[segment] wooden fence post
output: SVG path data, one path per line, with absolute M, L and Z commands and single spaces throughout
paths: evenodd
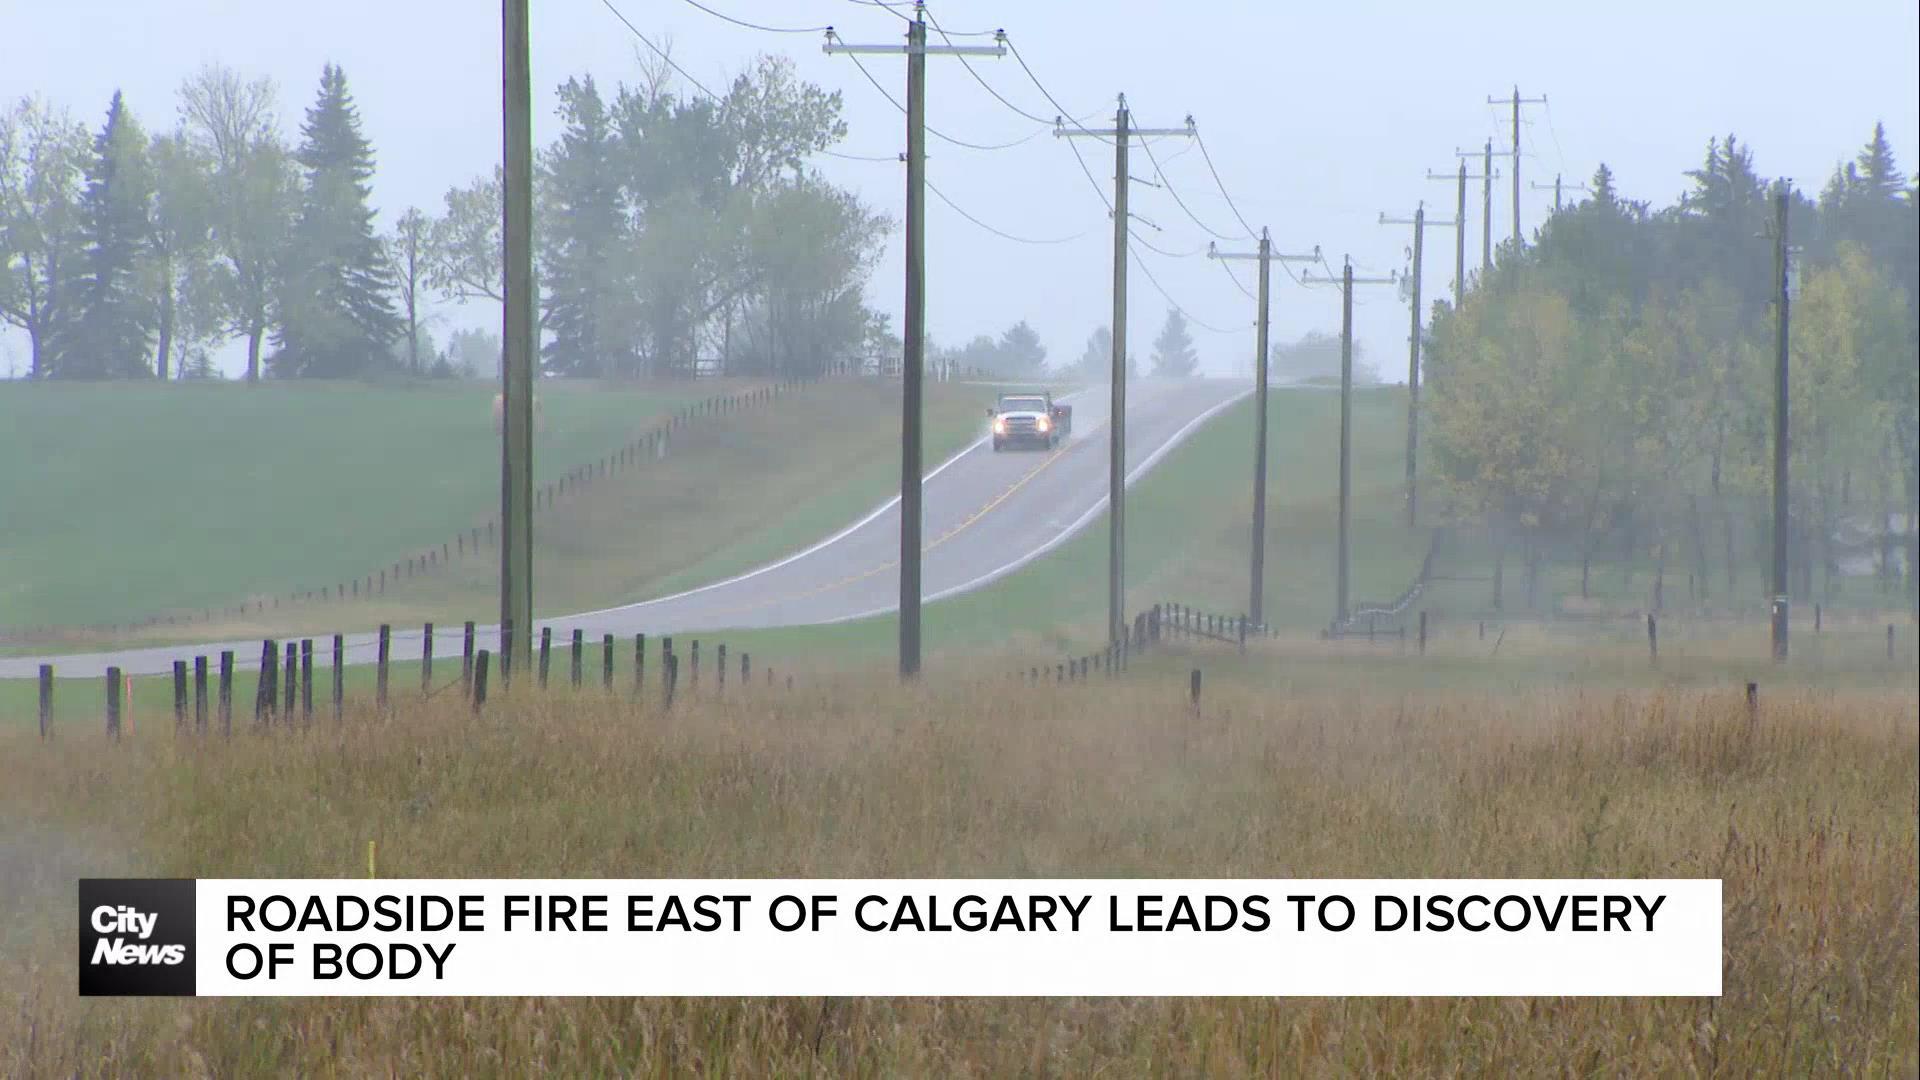
M 1418 648 L 1420 655 L 1424 655 L 1426 651 L 1428 630 L 1428 612 L 1424 609 L 1419 612 L 1418 621 Z
M 548 686 L 552 632 L 552 628 L 548 626 L 541 629 L 538 665 L 538 685 L 543 690 Z
M 1657 631 L 1656 617 L 1650 612 L 1646 619 L 1646 623 L 1650 662 L 1657 663 L 1658 656 Z
M 53 668 L 51 664 L 40 664 L 38 668 L 38 715 L 40 736 L 44 739 L 49 736 L 52 716 L 53 692 Z
M 663 705 L 667 708 L 672 707 L 677 677 L 677 658 L 669 652 L 664 656 L 663 679 Z
M 232 650 L 223 650 L 220 655 L 218 693 L 217 704 L 222 737 L 230 739 L 232 730 L 232 683 L 235 655 Z
M 313 673 L 313 639 L 303 639 L 300 646 L 302 717 L 303 723 L 311 724 L 313 708 L 312 677 Z
M 1745 684 L 1746 696 L 1746 704 L 1750 723 L 1757 718 L 1757 683 L 1750 681 Z
M 486 699 L 489 661 L 490 657 L 488 650 L 481 649 L 477 655 L 472 700 L 472 708 L 476 714 L 481 711 Z
M 425 622 L 423 626 L 423 634 L 421 688 L 423 695 L 430 691 L 431 685 L 434 643 L 432 622 Z
M 717 688 L 720 692 L 724 692 L 727 667 L 727 651 L 725 643 L 717 645 L 715 667 L 717 684 Z
M 570 685 L 575 690 L 579 689 L 582 682 L 584 642 L 584 631 L 576 627 L 572 632 L 570 658 Z
M 643 689 L 645 660 L 645 645 L 646 635 L 642 633 L 636 633 L 634 641 L 634 661 L 635 665 L 633 687 L 634 696 L 637 700 Z
M 1886 637 L 1887 657 L 1891 662 L 1895 657 L 1895 630 L 1894 625 L 1890 623 L 1886 628 Z
M 337 724 L 342 720 L 344 704 L 344 635 L 336 632 L 332 637 L 332 664 L 331 673 L 333 718 Z
M 111 665 L 106 672 L 106 724 L 108 736 L 117 742 L 121 735 L 122 682 L 121 668 Z
M 1202 687 L 1202 676 L 1200 668 L 1193 668 L 1190 673 L 1189 686 L 1190 704 L 1192 709 L 1197 712 L 1200 706 Z
M 462 678 L 463 695 L 471 699 L 472 693 L 473 673 L 475 657 L 475 623 L 469 620 L 464 623 L 463 631 Z
M 740 656 L 740 681 L 743 687 L 750 686 L 750 654 L 743 651 Z
M 384 715 L 388 702 L 389 670 L 391 638 L 391 626 L 383 622 L 378 628 L 377 665 L 376 678 L 376 707 Z
M 205 735 L 208 718 L 208 663 L 206 655 L 197 655 L 194 659 L 194 727 L 197 735 Z
M 605 633 L 603 637 L 603 689 L 611 694 L 613 687 L 615 637 L 612 633 Z
M 273 712 L 277 703 L 278 661 L 277 643 L 272 639 L 264 639 L 262 655 L 256 689 L 255 716 L 256 723 L 271 723 Z
M 691 644 L 691 667 L 690 690 L 697 694 L 700 668 L 700 643 L 698 639 L 694 639 Z
M 173 705 L 175 721 L 176 736 L 184 730 L 186 722 L 188 686 L 187 677 L 187 661 L 175 659 L 172 663 L 173 687 Z
M 291 724 L 294 718 L 298 685 L 298 677 L 299 647 L 297 642 L 289 641 L 285 647 L 284 698 L 283 714 L 286 722 Z

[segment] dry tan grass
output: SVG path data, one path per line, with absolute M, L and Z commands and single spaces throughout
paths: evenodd
M 478 721 L 455 702 L 412 708 L 395 719 L 195 745 L 153 728 L 115 748 L 70 735 L 42 747 L 26 734 L 4 736 L 2 896 L 27 918 L 9 923 L 0 973 L 11 1006 L 0 1020 L 0 1075 L 523 1074 L 1196 1075 L 1200 1074 L 1915 1075 L 1920 1018 L 1916 811 L 1920 774 L 1915 692 L 1770 692 L 1756 720 L 1727 692 L 1329 693 L 1283 697 L 1223 684 L 1196 717 L 1183 705 L 1184 681 L 1144 675 L 1069 689 L 933 683 L 912 691 L 863 680 L 681 704 L 671 716 L 590 695 L 503 703 Z M 74 994 L 73 878 L 116 873 L 198 876 L 359 876 L 368 839 L 378 839 L 382 876 L 1110 876 L 1299 877 L 1705 876 L 1725 879 L 1726 994 L 1722 999 L 1204 1000 L 81 1000 Z

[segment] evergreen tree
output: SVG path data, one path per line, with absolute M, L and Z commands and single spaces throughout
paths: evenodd
M 1870 198 L 1890 202 L 1897 201 L 1903 192 L 1905 181 L 1902 173 L 1898 170 L 1885 132 L 1884 123 L 1876 123 L 1870 140 L 1857 157 L 1859 183 Z
M 1025 376 L 1038 376 L 1044 368 L 1046 351 L 1037 334 L 1025 320 L 1021 320 L 1004 332 L 997 348 L 999 368 L 1007 374 Z
M 144 290 L 143 271 L 151 225 L 154 180 L 147 154 L 146 138 L 119 91 L 114 92 L 105 123 L 95 139 L 79 209 L 84 248 L 82 277 L 75 283 L 79 302 L 59 336 L 53 375 L 66 378 L 123 378 L 147 375 L 155 309 Z
M 616 138 L 605 106 L 590 75 L 569 80 L 559 88 L 559 115 L 567 125 L 557 145 L 547 154 L 544 217 L 546 308 L 544 326 L 551 336 L 542 351 L 547 368 L 568 373 L 607 375 L 630 368 L 632 350 L 614 308 L 632 290 L 621 288 L 619 251 L 626 232 L 620 180 L 615 168 Z
M 1185 317 L 1178 308 L 1170 308 L 1162 328 L 1153 345 L 1152 373 L 1157 376 L 1187 377 L 1193 374 L 1197 366 L 1198 359 Z
M 328 63 L 323 70 L 317 101 L 307 112 L 296 159 L 305 171 L 301 205 L 293 233 L 283 291 L 279 301 L 278 353 L 269 361 L 277 375 L 340 378 L 386 364 L 390 347 L 402 330 L 390 300 L 394 285 L 391 265 L 373 226 L 374 212 L 368 203 L 374 160 L 341 68 Z
M 1079 358 L 1068 373 L 1087 379 L 1105 379 L 1111 370 L 1113 347 L 1113 341 L 1110 329 L 1103 325 L 1095 329 L 1090 335 Z

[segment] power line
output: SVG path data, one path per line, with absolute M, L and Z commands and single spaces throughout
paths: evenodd
M 983 151 L 996 151 L 1008 149 L 1021 145 L 1044 133 L 1044 129 L 1037 130 L 1026 136 L 1001 144 L 985 144 L 975 143 L 949 136 L 927 124 L 924 130 L 951 144 L 965 148 Z M 907 110 L 864 66 L 855 55 L 849 54 L 849 58 L 869 83 L 899 111 L 905 116 Z
M 722 106 L 726 106 L 726 100 L 709 89 L 674 60 L 669 53 L 661 48 L 643 33 L 609 0 L 601 0 L 604 6 L 639 40 L 674 71 L 709 99 Z M 845 160 L 873 162 L 890 162 L 898 160 L 897 156 L 881 156 L 852 154 L 823 148 L 820 152 L 828 156 Z
M 1055 121 L 1032 114 L 1021 108 L 1002 95 L 971 67 L 962 55 L 960 60 L 967 73 L 995 98 L 1012 111 L 1031 121 L 1050 126 Z M 951 35 L 941 27 L 930 10 L 923 9 L 928 20 L 938 34 L 951 45 Z
M 1172 252 L 1159 247 L 1147 241 L 1136 232 L 1129 228 L 1129 234 L 1134 240 L 1150 250 L 1167 258 L 1178 259 L 1190 258 L 1200 254 L 1206 249 L 1197 248 L 1189 252 Z M 1135 218 L 1139 220 L 1146 220 L 1141 218 Z
M 1250 300 L 1254 300 L 1257 304 L 1258 299 L 1254 293 L 1246 288 L 1240 281 L 1228 262 L 1224 260 L 1216 260 L 1242 294 Z
M 1102 203 L 1106 208 L 1110 217 L 1113 212 L 1112 203 L 1087 166 L 1076 145 L 1070 139 L 1066 141 L 1074 155 L 1083 173 Z
M 1207 225 L 1196 216 L 1181 197 L 1170 178 L 1153 153 L 1147 140 L 1141 140 L 1142 147 L 1164 184 L 1166 189 L 1183 212 L 1203 231 L 1219 239 L 1231 240 L 1236 238 L 1218 232 Z
M 1130 243 L 1128 249 L 1135 262 L 1167 303 L 1188 321 L 1208 331 L 1221 334 L 1234 333 L 1235 330 L 1217 327 L 1196 318 L 1175 301 L 1152 273 L 1146 262 L 1135 251 Z
M 1226 203 L 1249 237 L 1257 238 L 1257 233 L 1247 222 L 1243 215 L 1241 215 L 1224 185 L 1205 145 L 1204 140 L 1196 132 L 1195 138 L 1211 173 Z
M 777 33 L 817 33 L 831 28 L 827 26 L 797 27 L 776 27 L 752 22 L 731 16 L 707 6 L 697 0 L 685 0 L 690 6 L 729 23 L 759 31 Z
M 860 6 L 878 8 L 910 24 L 913 20 L 911 16 L 905 15 L 894 9 L 905 4 L 882 2 L 882 0 L 847 0 Z M 991 37 L 1001 32 L 997 30 L 967 31 L 947 31 L 943 33 L 959 37 Z M 922 3 L 918 5 L 922 12 L 927 14 L 931 22 L 931 14 Z
M 1047 100 L 1059 111 L 1061 119 L 1069 121 L 1083 132 L 1110 144 L 1110 140 L 1102 136 L 1093 135 L 1078 120 L 1072 120 L 1072 111 L 1064 107 L 1046 88 L 1038 79 L 1012 40 L 1003 34 L 1001 39 L 1028 77 Z
M 1084 230 L 1072 236 L 1057 238 L 1027 238 L 1005 232 L 979 219 L 958 205 L 941 191 L 929 179 L 925 186 L 942 201 L 957 213 L 970 222 L 992 234 L 1007 240 L 1023 244 L 1046 245 L 1068 243 L 1085 237 L 1091 230 Z

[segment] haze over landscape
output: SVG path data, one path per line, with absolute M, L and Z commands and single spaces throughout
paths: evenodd
M 1710 136 L 1738 135 L 1765 176 L 1788 176 L 1811 195 L 1880 121 L 1907 162 L 1920 150 L 1915 6 L 1857 1 L 1818 7 L 1768 2 L 1739 9 L 1633 1 L 1596 12 L 1500 2 L 1461 12 L 1443 5 L 1214 3 L 1176 6 L 1127 0 L 1103 5 L 974 3 L 941 5 L 934 13 L 950 31 L 1003 29 L 1051 95 L 1093 126 L 1110 125 L 1116 92 L 1125 92 L 1140 126 L 1177 126 L 1190 112 L 1242 217 L 1271 230 L 1278 250 L 1352 254 L 1357 269 L 1382 275 L 1406 266 L 1407 229 L 1376 224 L 1379 212 L 1409 216 L 1418 200 L 1451 217 L 1455 190 L 1424 175 L 1455 168 L 1454 150 L 1508 145 L 1509 112 L 1484 100 L 1518 89 L 1549 104 L 1523 109 L 1522 214 L 1530 236 L 1553 204 L 1532 182 L 1586 183 L 1604 160 L 1624 197 L 1666 205 L 1679 197 Z M 281 130 L 293 139 L 324 63 L 343 66 L 377 162 L 371 199 L 384 233 L 409 205 L 436 215 L 447 190 L 484 174 L 500 160 L 498 12 L 493 4 L 440 0 L 390 4 L 351 0 L 316 7 L 201 0 L 161 6 L 81 0 L 15 5 L 0 100 L 38 93 L 96 130 L 116 88 L 151 133 L 172 128 L 179 84 L 207 61 L 277 82 Z M 1006 151 L 979 152 L 929 138 L 929 180 L 968 213 L 1011 235 L 1072 242 L 1031 246 L 1000 240 L 929 197 L 928 328 L 944 346 L 1028 320 L 1055 364 L 1068 363 L 1110 312 L 1111 231 L 1104 208 L 1063 141 L 1005 107 L 950 59 L 929 62 L 928 124 L 942 133 L 989 146 L 1040 134 Z M 717 90 L 762 52 L 791 57 L 797 77 L 841 93 L 848 134 L 836 150 L 889 158 L 904 148 L 904 120 L 846 57 L 822 54 L 820 33 L 771 34 L 732 25 L 683 2 L 613 0 L 619 12 L 700 81 Z M 531 11 L 535 146 L 545 148 L 560 134 L 555 87 L 590 72 L 610 97 L 615 82 L 637 83 L 648 50 L 600 0 L 549 0 Z M 1230 333 L 1193 329 L 1204 371 L 1244 373 L 1251 356 L 1251 303 L 1204 257 L 1170 259 L 1141 250 L 1150 271 L 1195 319 Z M 773 3 L 739 0 L 708 5 L 729 16 L 779 27 L 833 26 L 848 42 L 897 42 L 906 24 L 867 2 Z M 1205 225 L 1248 246 L 1198 151 L 1173 138 L 1154 146 L 1182 198 Z M 1356 336 L 1388 380 L 1404 381 L 1405 305 L 1386 288 L 1356 296 Z M 903 215 L 902 165 L 812 157 L 812 166 L 897 222 Z M 1139 227 L 1144 242 L 1185 255 L 1213 240 L 1162 190 L 1136 184 L 1131 209 L 1165 231 Z M 1276 343 L 1340 325 L 1336 294 L 1279 286 L 1273 314 Z M 1049 120 L 1057 113 L 1011 57 L 968 61 L 1009 102 Z M 867 302 L 899 323 L 902 240 L 894 231 L 866 289 Z M 1136 270 L 1129 333 L 1143 357 L 1167 305 Z M 498 327 L 498 307 L 481 301 L 457 307 L 436 302 L 441 343 L 454 326 Z M 1427 294 L 1439 296 L 1452 272 L 1449 229 L 1428 234 Z M 861 57 L 868 71 L 898 99 L 905 75 L 898 57 Z M 27 369 L 24 334 L 0 329 L 0 368 Z M 1505 168 L 1494 189 L 1494 240 L 1512 232 Z M 1083 140 L 1087 169 L 1110 191 L 1111 151 Z M 1481 191 L 1470 183 L 1468 266 L 1478 265 Z M 229 374 L 244 367 L 244 350 L 230 343 L 217 354 Z M 1154 180 L 1153 165 L 1136 150 L 1133 173 Z

